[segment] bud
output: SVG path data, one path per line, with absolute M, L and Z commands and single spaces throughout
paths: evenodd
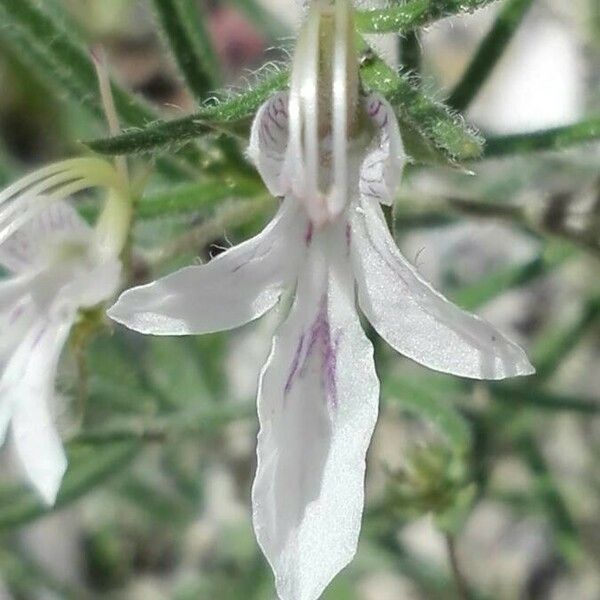
M 459 529 L 473 502 L 476 492 L 476 486 L 470 479 L 468 462 L 465 455 L 450 448 L 445 442 L 438 441 L 419 446 L 413 446 L 407 453 L 405 466 L 397 471 L 389 473 L 389 480 L 384 503 L 386 508 L 396 515 L 403 518 L 416 518 L 429 514 L 433 515 L 439 528 L 450 533 Z

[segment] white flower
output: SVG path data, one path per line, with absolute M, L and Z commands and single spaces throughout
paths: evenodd
M 459 309 L 433 290 L 399 252 L 388 230 L 379 203 L 392 204 L 405 159 L 397 121 L 389 104 L 378 95 L 360 96 L 351 12 L 346 1 L 337 0 L 331 9 L 326 1 L 312 7 L 298 39 L 289 93 L 277 93 L 258 112 L 253 127 L 249 152 L 271 193 L 284 198 L 276 217 L 261 234 L 227 251 L 204 266 L 187 267 L 153 283 L 127 291 L 109 311 L 110 317 L 140 332 L 158 335 L 190 335 L 234 328 L 260 316 L 275 305 L 284 290 L 295 290 L 294 303 L 275 337 L 272 350 L 259 382 L 258 407 L 261 429 L 258 441 L 258 466 L 253 491 L 253 517 L 257 538 L 275 573 L 278 593 L 283 600 L 314 600 L 355 554 L 363 508 L 365 456 L 377 416 L 379 389 L 371 345 L 360 324 L 356 303 L 378 333 L 402 354 L 432 369 L 478 379 L 497 379 L 534 372 L 524 352 L 486 322 Z
M 46 503 L 54 503 L 67 462 L 51 413 L 54 394 L 54 381 L 61 352 L 80 308 L 90 308 L 113 297 L 119 286 L 121 265 L 118 255 L 125 238 L 129 216 L 129 202 L 125 193 L 125 185 L 112 165 L 99 159 L 75 159 L 50 166 L 22 179 L 0 193 L 0 265 L 10 274 L 0 281 L 0 445 L 10 426 L 18 455 L 31 482 Z M 91 228 L 67 202 L 68 196 L 91 186 L 102 186 L 108 188 L 109 200 L 95 230 Z

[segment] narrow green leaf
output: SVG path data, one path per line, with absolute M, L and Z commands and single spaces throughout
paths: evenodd
M 262 32 L 271 39 L 276 40 L 282 38 L 291 36 L 292 32 L 289 27 L 276 18 L 271 11 L 265 9 L 255 0 L 229 0 L 229 3 L 233 5 L 245 14 L 250 21 Z
M 461 79 L 452 92 L 447 102 L 453 108 L 460 111 L 464 111 L 476 96 L 499 60 L 528 11 L 533 3 L 533 0 L 508 0 L 503 6 L 491 29 L 482 41 Z
M 570 411 L 576 413 L 591 415 L 596 415 L 600 413 L 600 404 L 595 400 L 591 398 L 587 399 L 551 392 L 535 386 L 496 384 L 492 384 L 490 388 L 493 394 L 496 399 L 506 403 L 533 407 L 540 410 L 557 411 Z
M 31 43 L 29 37 L 19 27 L 0 27 L 0 37 L 11 53 L 15 54 L 37 79 L 42 84 L 56 97 L 63 100 L 67 100 L 85 108 L 92 116 L 99 120 L 103 118 L 102 108 L 98 99 L 98 94 L 92 94 L 84 92 L 83 88 L 71 72 L 58 68 L 53 60 L 52 54 L 46 51 L 40 46 Z M 8 22 L 7 14 L 0 0 L 0 22 Z
M 193 517 L 197 507 L 191 505 L 183 498 L 174 492 L 170 486 L 165 488 L 164 484 L 161 480 L 161 485 L 152 484 L 139 476 L 135 476 L 123 480 L 118 487 L 118 493 L 131 503 L 134 509 L 143 511 L 150 517 L 153 523 L 159 523 L 170 528 L 174 526 L 180 528 L 185 526 Z
M 397 110 L 400 120 L 417 132 L 452 161 L 462 161 L 477 158 L 482 154 L 483 140 L 475 131 L 466 125 L 463 119 L 443 104 L 435 101 L 430 98 L 404 74 L 398 74 L 382 60 L 370 52 L 363 61 L 361 69 L 362 81 L 366 88 L 383 94 Z
M 150 152 L 176 144 L 180 144 L 194 138 L 205 134 L 216 129 L 223 129 L 229 124 L 246 118 L 253 114 L 270 95 L 286 85 L 288 78 L 288 71 L 273 72 L 251 89 L 216 104 L 204 107 L 194 114 L 180 119 L 158 122 L 142 130 L 129 132 L 116 137 L 91 141 L 86 143 L 91 149 L 102 154 L 116 155 Z
M 216 181 L 207 181 L 179 186 L 162 192 L 151 194 L 143 198 L 136 207 L 137 218 L 150 219 L 168 215 L 174 215 L 188 212 L 203 211 L 213 208 L 220 202 L 229 198 L 245 198 L 252 197 L 260 193 L 264 193 L 264 189 L 258 180 L 233 180 L 229 183 L 220 180 Z
M 355 18 L 357 28 L 364 33 L 384 33 L 403 32 L 432 22 L 448 16 L 465 13 L 470 13 L 489 4 L 496 0 L 409 0 L 398 6 L 393 4 L 383 9 L 357 11 Z
M 21 30 L 31 46 L 37 48 L 36 55 L 47 53 L 47 59 L 62 78 L 69 77 L 73 86 L 82 93 L 97 97 L 97 77 L 89 53 L 65 31 L 62 25 L 53 15 L 46 11 L 41 3 L 34 0 L 20 0 L 16 3 L 12 0 L 0 0 L 0 6 L 3 10 L 3 25 L 16 27 Z M 113 84 L 113 91 L 117 110 L 125 122 L 131 125 L 142 125 L 155 118 L 154 112 L 142 101 L 130 95 L 120 87 Z
M 140 447 L 136 442 L 128 441 L 108 445 L 100 449 L 95 446 L 78 443 L 71 443 L 68 449 L 69 467 L 62 484 L 55 506 L 51 508 L 44 506 L 32 490 L 22 487 L 0 488 L 0 531 L 15 527 L 34 520 L 48 513 L 61 508 L 79 499 L 112 476 L 127 466 L 136 455 Z
M 404 125 L 419 133 L 426 142 L 431 144 L 452 162 L 476 158 L 481 154 L 482 140 L 471 128 L 467 127 L 461 117 L 453 113 L 445 106 L 432 100 L 414 85 L 407 76 L 396 74 L 385 62 L 371 54 L 363 63 L 361 72 L 365 86 L 384 94 L 396 108 Z M 224 129 L 234 122 L 250 116 L 268 96 L 287 85 L 288 71 L 283 71 L 272 74 L 247 92 L 212 106 L 205 107 L 193 115 L 168 122 L 159 122 L 140 131 L 132 131 L 117 137 L 91 141 L 86 144 L 95 151 L 105 154 L 124 154 L 150 152 L 189 140 L 217 128 Z
M 0 0 L 0 38 L 10 46 L 57 98 L 63 99 L 67 97 L 72 103 L 84 107 L 90 114 L 103 123 L 105 118 L 101 102 L 95 70 L 89 53 L 80 42 L 64 29 L 62 20 L 57 18 L 54 12 L 47 12 L 44 6 L 31 0 L 25 0 L 15 3 L 10 0 Z M 116 108 L 123 123 L 129 126 L 141 126 L 156 120 L 156 115 L 145 102 L 131 95 L 113 82 Z M 190 168 L 195 170 L 200 163 L 199 154 L 187 149 L 184 157 L 166 157 L 159 162 L 158 167 L 167 176 L 188 177 Z
M 191 91 L 198 101 L 203 101 L 217 85 L 217 68 L 216 57 L 208 33 L 204 27 L 202 21 L 194 11 L 198 7 L 196 2 L 194 6 L 187 0 L 153 0 L 156 13 L 165 37 L 177 64 Z
M 534 483 L 537 494 L 541 499 L 555 531 L 558 536 L 558 545 L 564 556 L 569 560 L 576 560 L 582 558 L 580 536 L 579 532 L 569 508 L 556 484 L 555 479 L 548 466 L 545 459 L 536 442 L 530 435 L 521 439 L 518 445 L 519 450 L 535 477 Z
M 163 397 L 168 399 L 172 407 L 177 408 L 184 406 L 206 406 L 212 399 L 199 365 L 194 356 L 190 354 L 187 347 L 174 338 L 151 338 L 142 358 L 146 372 L 153 388 L 159 392 Z
M 214 434 L 219 428 L 231 422 L 250 418 L 255 415 L 255 411 L 251 405 L 225 405 L 221 403 L 206 407 L 200 410 L 175 412 L 171 415 L 152 419 L 128 418 L 119 417 L 115 422 L 81 432 L 73 442 L 87 445 L 112 447 L 115 443 L 152 442 L 163 442 L 170 439 L 174 441 L 189 437 Z M 169 409 L 175 408 L 171 403 Z
M 474 310 L 510 289 L 524 285 L 539 277 L 549 273 L 566 261 L 574 253 L 561 244 L 549 244 L 541 255 L 524 264 L 510 267 L 496 271 L 469 285 L 465 286 L 453 293 L 449 294 L 453 301 L 466 310 Z
M 600 319 L 600 298 L 591 298 L 583 309 L 578 319 L 567 327 L 556 330 L 552 330 L 541 338 L 535 347 L 533 364 L 536 366 L 538 378 L 545 378 L 552 375 L 564 359 L 590 330 L 590 326 Z
M 600 117 L 593 117 L 574 124 L 528 133 L 491 137 L 487 139 L 483 158 L 492 158 L 538 151 L 559 151 L 576 145 L 600 140 Z

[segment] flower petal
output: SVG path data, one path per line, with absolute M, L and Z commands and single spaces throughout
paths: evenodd
M 185 268 L 152 283 L 126 291 L 108 312 L 111 318 L 141 333 L 159 335 L 186 335 L 213 332 L 237 327 L 262 315 L 276 303 L 282 290 L 295 279 L 299 259 L 306 245 L 304 239 L 307 223 L 293 200 L 286 200 L 272 222 L 257 236 L 228 250 L 205 265 Z
M 53 423 L 50 407 L 54 397 L 54 384 L 59 358 L 73 322 L 74 314 L 57 312 L 61 316 L 53 320 L 39 319 L 30 330 L 9 361 L 0 382 L 0 402 L 4 415 L 9 408 L 11 415 L 12 431 L 18 455 L 30 480 L 47 504 L 53 504 L 67 465 L 60 438 Z
M 274 95 L 264 103 L 257 113 L 252 126 L 248 155 L 254 163 L 271 194 L 275 196 L 283 196 L 287 193 L 286 184 L 281 179 L 288 139 L 288 92 L 281 92 Z
M 359 189 L 362 196 L 375 200 L 384 204 L 391 205 L 401 179 L 406 158 L 397 119 L 391 106 L 386 99 L 377 94 L 370 94 L 364 101 L 365 109 L 377 133 L 362 163 L 360 171 Z
M 475 379 L 501 379 L 512 376 L 532 374 L 534 370 L 523 350 L 505 337 L 484 320 L 460 309 L 446 299 L 421 278 L 414 268 L 400 253 L 388 230 L 381 210 L 377 203 L 364 198 L 352 218 L 352 252 L 359 292 L 359 305 L 377 332 L 395 349 L 413 360 L 433 369 Z
M 0 338 L 0 370 L 9 356 L 22 340 L 29 322 L 35 313 L 34 305 L 29 295 L 29 289 L 32 279 L 30 275 L 22 275 L 0 280 L 0 330 L 2 334 Z M 0 417 L 0 441 L 3 437 Z
M 377 416 L 379 384 L 374 367 L 372 347 L 361 328 L 355 305 L 354 285 L 345 256 L 346 246 L 343 240 L 341 256 L 346 264 L 339 260 L 333 266 L 321 250 L 313 249 L 301 273 L 296 299 L 290 313 L 274 340 L 271 354 L 261 376 L 258 405 L 261 428 L 258 440 L 258 465 L 253 490 L 253 518 L 257 538 L 275 574 L 277 589 L 281 600 L 316 600 L 331 580 L 355 555 L 364 501 L 365 456 Z
M 66 202 L 58 201 L 50 204 L 27 222 L 0 245 L 0 265 L 13 272 L 19 273 L 30 268 L 39 260 L 44 257 L 45 249 L 44 243 L 49 237 L 66 234 L 84 235 L 91 230 L 88 224 L 84 221 L 73 207 Z M 39 202 L 44 202 L 41 198 Z

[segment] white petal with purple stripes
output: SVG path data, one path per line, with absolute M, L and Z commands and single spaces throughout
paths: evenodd
M 67 202 L 45 203 L 45 199 L 39 198 L 35 213 L 27 214 L 27 220 L 0 245 L 0 264 L 12 274 L 0 282 L 0 436 L 0 445 L 10 429 L 15 443 L 17 454 L 30 481 L 46 503 L 53 504 L 66 468 L 66 459 L 59 436 L 54 426 L 52 408 L 55 399 L 54 384 L 60 355 L 79 308 L 90 308 L 111 297 L 119 286 L 121 265 L 117 257 L 101 258 L 94 232 Z
M 70 238 L 83 239 L 90 239 L 91 229 L 74 208 L 65 202 L 55 202 L 45 207 L 38 215 L 27 222 L 0 245 L 0 264 L 11 272 L 18 273 L 32 269 L 38 263 L 48 260 L 48 242 L 57 243 Z M 43 204 L 45 199 L 41 198 L 36 201 Z
M 377 416 L 379 384 L 374 368 L 372 347 L 361 328 L 355 306 L 354 285 L 346 254 L 345 232 L 336 232 L 334 245 L 325 230 L 316 236 L 299 278 L 295 301 L 289 315 L 275 337 L 271 354 L 261 376 L 258 405 L 261 428 L 258 441 L 258 466 L 253 491 L 253 519 L 258 540 L 275 573 L 277 589 L 281 600 L 316 600 L 330 581 L 353 557 L 358 539 L 364 499 L 365 456 Z
M 364 107 L 376 133 L 364 157 L 360 170 L 359 189 L 360 195 L 390 206 L 400 183 L 406 158 L 397 120 L 390 104 L 381 96 L 377 94 L 370 94 L 364 101 Z
M 401 254 L 389 232 L 381 209 L 375 201 L 364 197 L 352 216 L 352 254 L 358 287 L 360 307 L 378 333 L 395 349 L 406 356 L 432 369 L 474 379 L 501 379 L 514 376 L 532 374 L 534 370 L 523 350 L 484 320 L 460 309 L 434 290 L 416 271 Z
M 157 335 L 182 335 L 206 333 L 228 329 L 242 325 L 262 315 L 277 302 L 282 290 L 294 283 L 300 258 L 304 252 L 308 221 L 294 202 L 286 200 L 272 222 L 257 236 L 228 250 L 205 265 L 187 267 L 152 283 L 126 291 L 108 312 L 112 319 L 142 333 Z
M 286 194 L 287 184 L 282 178 L 283 168 L 288 141 L 288 92 L 281 92 L 273 96 L 261 106 L 253 122 L 249 146 L 247 152 L 254 163 L 270 193 L 276 196 L 282 196 Z

